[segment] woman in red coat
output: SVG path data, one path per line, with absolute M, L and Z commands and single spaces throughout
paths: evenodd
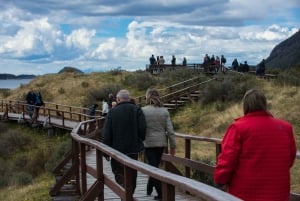
M 288 201 L 290 192 L 290 171 L 295 159 L 297 150 L 292 126 L 287 122 L 273 117 L 266 109 L 266 99 L 263 93 L 255 88 L 246 92 L 243 104 L 244 116 L 239 118 L 228 127 L 222 142 L 222 151 L 219 156 L 214 175 L 214 180 L 217 186 L 222 187 L 222 189 L 226 189 L 229 193 L 247 201 Z

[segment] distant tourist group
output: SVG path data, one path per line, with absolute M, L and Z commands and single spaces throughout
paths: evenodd
M 165 60 L 163 56 L 157 56 L 157 57 L 156 59 L 154 55 L 153 55 L 149 58 L 150 66 L 150 67 L 159 66 L 159 65 L 163 65 L 165 64 Z M 171 61 L 171 65 L 174 66 L 176 65 L 176 59 L 175 55 L 172 55 Z M 183 66 L 186 66 L 187 65 L 187 61 L 186 57 L 184 57 L 182 63 Z
M 218 56 L 215 57 L 213 54 L 211 57 L 207 54 L 206 54 L 203 59 L 203 63 L 204 71 L 207 72 L 211 72 L 218 73 L 220 71 L 224 73 L 225 73 L 226 69 L 227 70 L 225 66 L 226 62 L 226 59 L 223 54 L 222 56 L 221 54 L 221 58 Z
M 204 69 L 204 72 L 209 73 L 215 73 L 222 72 L 224 73 L 230 69 L 239 72 L 248 72 L 250 71 L 250 67 L 247 62 L 247 61 L 242 62 L 244 63 L 239 63 L 237 59 L 236 58 L 232 61 L 231 66 L 226 67 L 226 63 L 227 61 L 224 55 L 218 56 L 216 56 L 213 54 L 210 56 L 206 53 L 203 59 L 202 65 Z M 157 56 L 157 59 L 153 54 L 149 59 L 150 64 L 149 68 L 155 68 L 156 66 L 165 65 L 165 60 L 163 56 Z M 263 59 L 256 67 L 256 75 L 260 75 L 260 76 L 265 74 L 265 60 Z M 176 59 L 175 55 L 172 55 L 171 62 L 170 66 L 176 66 Z M 182 62 L 182 66 L 187 66 L 187 61 L 186 57 L 184 57 Z

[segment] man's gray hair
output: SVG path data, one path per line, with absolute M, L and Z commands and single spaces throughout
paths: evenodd
M 117 99 L 120 99 L 120 101 L 129 101 L 130 99 L 130 94 L 128 90 L 122 89 L 124 90 L 120 90 L 117 94 Z

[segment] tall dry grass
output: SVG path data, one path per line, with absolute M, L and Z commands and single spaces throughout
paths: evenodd
M 213 103 L 204 107 L 199 103 L 195 103 L 186 107 L 177 113 L 172 118 L 177 132 L 199 136 L 209 137 L 222 138 L 229 124 L 233 122 L 235 118 L 243 116 L 242 101 L 236 103 L 227 105 L 225 111 L 218 111 L 217 106 L 218 103 Z M 289 122 L 293 125 L 296 142 L 299 151 L 300 149 L 300 106 L 299 102 L 300 98 L 300 92 L 299 87 L 283 86 L 276 85 L 273 81 L 268 82 L 260 79 L 256 81 L 261 83 L 259 83 L 267 98 L 267 102 L 269 110 L 275 117 L 283 119 Z M 215 162 L 215 152 L 214 145 L 210 143 L 192 143 L 192 156 L 195 158 L 200 158 L 204 159 L 208 158 Z M 292 192 L 300 193 L 300 160 L 298 159 L 291 170 L 291 187 Z M 178 154 L 182 156 L 184 155 L 184 141 L 178 139 Z

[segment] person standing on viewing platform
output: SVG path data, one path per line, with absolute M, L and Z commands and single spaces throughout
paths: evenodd
M 174 67 L 176 64 L 176 59 L 175 55 L 172 55 L 171 63 Z
M 221 55 L 221 71 L 224 73 L 226 70 L 225 66 L 226 62 L 226 57 L 225 59 L 224 55 Z
M 160 56 L 158 62 L 159 65 L 164 65 L 165 61 L 163 56 Z
M 184 66 L 187 66 L 187 60 L 185 56 L 183 59 L 182 65 Z
M 267 110 L 267 103 L 265 95 L 259 90 L 251 89 L 246 92 L 243 99 L 243 104 L 244 116 L 237 119 L 229 126 L 222 141 L 222 151 L 218 157 L 214 175 L 214 179 L 216 186 L 245 201 L 288 201 L 290 192 L 290 171 L 295 159 L 297 151 L 293 131 L 292 125 L 286 121 L 273 117 Z
M 103 130 L 103 143 L 111 147 L 133 159 L 138 160 L 138 153 L 144 150 L 143 142 L 145 138 L 146 128 L 146 124 L 144 115 L 140 107 L 131 102 L 130 95 L 128 90 L 120 90 L 117 94 L 117 105 L 112 109 L 108 113 L 105 120 Z M 120 185 L 124 187 L 124 166 L 116 160 L 112 158 L 111 163 L 112 172 L 114 173 L 116 182 Z M 135 169 L 132 181 L 133 192 L 131 192 L 133 195 L 136 187 L 137 172 Z M 106 157 L 108 160 L 110 158 Z
M 265 59 L 264 59 L 257 65 L 256 70 L 256 75 L 262 76 L 265 75 Z
M 33 89 L 29 89 L 31 90 L 27 93 L 26 100 L 26 101 L 28 105 L 29 115 L 31 119 L 33 116 L 34 110 L 34 106 L 36 102 L 36 94 L 35 94 Z
M 168 110 L 166 108 L 162 107 L 163 105 L 160 99 L 158 91 L 155 89 L 148 89 L 146 93 L 146 106 L 142 107 L 142 110 L 145 116 L 147 128 L 146 131 L 146 135 L 144 143 L 145 149 L 145 155 L 147 160 L 150 165 L 158 168 L 160 164 L 161 158 L 164 151 L 168 146 L 168 140 L 170 144 L 170 153 L 173 157 L 175 154 L 176 142 L 175 142 L 173 125 L 172 124 Z M 158 195 L 153 198 L 159 201 L 162 197 L 162 191 L 161 182 L 153 178 L 149 177 L 147 185 L 147 195 L 151 195 L 154 187 Z
M 156 62 L 156 60 L 153 54 L 152 55 L 149 59 L 150 63 L 151 66 L 155 64 Z
M 235 58 L 232 63 L 232 69 L 236 71 L 238 70 L 239 64 L 236 58 Z

